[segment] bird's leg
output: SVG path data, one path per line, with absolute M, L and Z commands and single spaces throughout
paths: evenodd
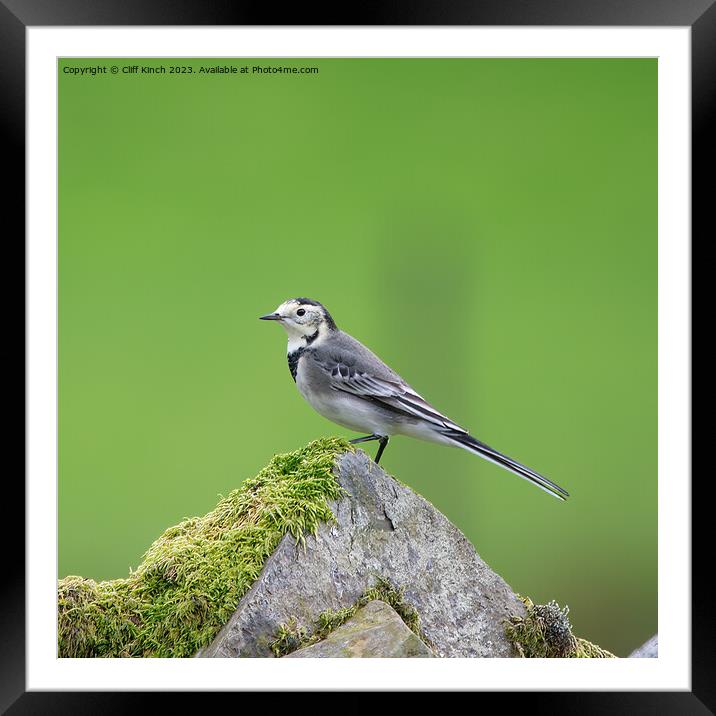
M 374 434 L 350 440 L 351 445 L 375 440 L 379 440 L 380 443 L 374 462 L 378 464 L 384 450 L 387 445 L 389 440 L 389 436 L 382 436 Z
M 382 437 L 374 434 L 350 440 L 349 442 L 352 444 L 356 444 L 374 440 L 380 440 Z
M 380 436 L 379 438 L 380 444 L 374 462 L 378 464 L 384 450 L 387 445 L 389 440 L 389 436 Z

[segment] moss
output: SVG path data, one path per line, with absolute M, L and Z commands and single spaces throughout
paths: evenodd
M 270 645 L 271 650 L 275 656 L 280 657 L 290 653 L 305 646 L 309 643 L 309 636 L 305 628 L 299 625 L 295 617 L 291 617 L 288 623 L 279 625 L 275 638 Z M 310 643 L 316 643 L 312 640 Z
M 321 522 L 335 520 L 327 501 L 339 498 L 342 489 L 332 473 L 337 455 L 354 448 L 339 437 L 316 440 L 298 451 L 275 456 L 261 472 L 221 499 L 214 510 L 202 517 L 190 518 L 166 530 L 148 549 L 140 566 L 126 578 L 100 582 L 75 576 L 67 576 L 58 583 L 58 644 L 60 657 L 189 657 L 208 644 L 234 611 L 241 597 L 251 586 L 283 536 L 289 533 L 304 545 L 306 533 L 315 533 Z
M 519 655 L 524 658 L 617 658 L 613 654 L 584 639 L 575 637 L 572 633 L 572 627 L 568 619 L 569 607 L 560 608 L 556 602 L 552 601 L 545 605 L 536 605 L 528 598 L 521 597 L 527 612 L 525 617 L 513 617 L 506 620 L 505 629 L 507 636 L 514 645 Z
M 296 618 L 292 617 L 289 622 L 280 626 L 272 643 L 271 648 L 276 657 L 281 657 L 299 649 L 321 641 L 356 614 L 360 608 L 375 600 L 380 600 L 387 603 L 396 611 L 408 628 L 420 638 L 431 649 L 432 645 L 420 629 L 420 617 L 414 607 L 404 600 L 404 588 L 397 589 L 386 579 L 378 577 L 376 584 L 365 592 L 352 606 L 336 610 L 327 610 L 321 613 L 310 631 L 298 624 Z

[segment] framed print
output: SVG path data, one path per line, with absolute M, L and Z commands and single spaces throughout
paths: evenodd
M 404 9 L 382 17 L 266 26 L 260 17 L 187 2 L 167 16 L 156 6 L 41 7 L 2 0 L 2 82 L 12 175 L 26 175 L 27 339 L 26 575 L 20 563 L 7 591 L 3 708 L 54 711 L 81 704 L 85 691 L 334 690 L 540 691 L 557 712 L 579 694 L 596 711 L 704 712 L 714 708 L 708 638 L 713 626 L 697 564 L 707 541 L 698 515 L 700 482 L 691 479 L 691 240 L 709 188 L 697 175 L 711 156 L 698 150 L 713 117 L 711 93 L 716 12 L 710 2 L 604 8 L 591 4 Z M 431 512 L 432 532 L 410 527 L 404 550 L 340 562 L 320 499 L 296 512 L 295 496 L 269 482 L 281 463 L 301 472 L 315 497 L 316 438 L 332 435 L 364 462 L 370 479 L 397 480 L 393 492 Z M 179 657 L 278 656 L 326 643 L 368 603 L 368 585 L 351 580 L 366 569 L 389 578 L 383 591 L 370 592 L 398 615 L 427 659 L 219 659 Z M 512 628 L 477 647 L 470 614 L 499 598 L 480 584 L 457 581 L 459 548 L 434 551 L 443 519 L 477 554 L 513 600 Z M 564 652 L 530 650 L 526 626 L 535 606 L 560 616 L 570 637 Z M 368 520 L 373 549 L 401 531 L 393 502 Z M 235 610 L 253 595 L 267 625 L 254 652 L 235 636 L 259 623 Z M 320 597 L 320 544 L 345 601 Z M 315 563 L 291 554 L 292 580 L 275 555 L 293 539 Z M 299 614 L 300 578 L 310 576 L 313 625 Z M 652 658 L 627 658 L 658 635 Z M 288 374 L 283 356 L 276 323 L 288 330 Z M 307 358 L 319 365 L 324 383 L 309 378 Z M 268 619 L 280 592 L 290 601 Z M 357 490 L 353 521 L 368 498 Z M 212 532 L 223 518 L 236 532 Z M 441 623 L 460 629 L 442 639 Z M 12 205 L 20 217 L 22 184 Z M 509 656 L 618 658 L 480 658 Z M 438 606 L 425 593 L 446 594 Z

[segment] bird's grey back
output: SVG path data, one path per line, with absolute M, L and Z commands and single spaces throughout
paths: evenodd
M 330 332 L 327 338 L 311 350 L 318 362 L 330 361 L 345 364 L 359 373 L 365 373 L 381 380 L 392 381 L 409 387 L 402 377 L 385 364 L 379 357 L 359 341 L 343 331 L 337 329 Z

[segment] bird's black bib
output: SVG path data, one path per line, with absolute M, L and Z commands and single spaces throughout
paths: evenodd
M 308 347 L 301 347 L 287 355 L 288 364 L 291 375 L 295 383 L 296 379 L 299 359 L 306 351 Z M 307 346 L 311 345 L 319 336 L 319 332 L 317 329 L 315 333 L 309 336 L 304 336 Z
M 299 359 L 306 351 L 306 347 L 302 347 L 298 349 L 287 355 L 288 366 L 292 377 L 295 383 L 296 379 Z

